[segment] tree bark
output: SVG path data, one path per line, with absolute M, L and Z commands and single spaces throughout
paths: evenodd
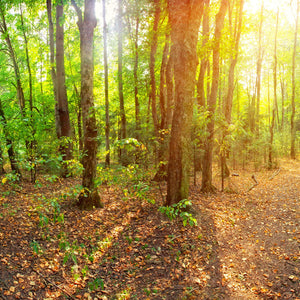
M 273 148 L 274 132 L 275 122 L 277 103 L 277 39 L 278 31 L 279 11 L 279 7 L 277 12 L 276 27 L 275 31 L 274 52 L 274 66 L 273 73 L 274 87 L 273 85 L 274 93 L 273 106 L 272 113 L 271 126 L 269 127 L 270 135 L 268 161 L 268 168 L 271 169 L 273 168 Z
M 134 85 L 135 105 L 135 112 L 136 132 L 136 138 L 139 139 L 141 127 L 140 111 L 140 107 L 138 93 L 138 75 L 139 55 L 138 43 L 139 31 L 139 26 L 140 22 L 139 11 L 137 11 L 136 19 L 135 34 L 134 49 L 135 53 L 134 68 Z M 138 10 L 138 0 L 134 1 Z
M 231 29 L 231 35 L 233 38 L 234 44 L 233 48 L 231 52 L 228 80 L 228 87 L 224 107 L 224 115 L 226 123 L 225 127 L 226 127 L 223 133 L 223 142 L 229 133 L 228 128 L 231 123 L 232 106 L 233 100 L 233 95 L 235 83 L 235 68 L 238 60 L 239 48 L 240 39 L 241 35 L 241 31 L 243 18 L 243 10 L 244 0 L 239 0 L 237 9 L 238 13 L 238 17 L 235 21 L 235 29 L 233 33 Z M 222 178 L 227 177 L 230 175 L 229 169 L 226 162 L 226 158 L 229 154 L 230 149 L 225 149 L 225 153 L 221 153 L 222 159 L 221 158 L 222 168 Z
M 256 90 L 256 119 L 255 117 L 256 125 L 256 131 L 258 136 L 259 136 L 260 122 L 260 106 L 261 86 L 261 73 L 263 57 L 262 42 L 262 37 L 263 19 L 264 7 L 262 1 L 260 18 L 259 33 L 259 47 L 258 54 L 257 63 Z
M 127 136 L 126 131 L 126 117 L 124 104 L 123 81 L 123 0 L 118 0 L 118 89 L 119 93 L 120 115 L 120 130 L 119 139 L 122 140 L 126 139 Z M 127 164 L 127 160 L 126 153 L 125 149 L 121 147 L 119 153 L 120 157 L 119 158 L 122 165 L 126 165 Z
M 81 209 L 90 209 L 103 207 L 94 181 L 96 177 L 97 163 L 97 130 L 94 106 L 93 85 L 94 62 L 93 51 L 94 30 L 96 26 L 95 7 L 95 0 L 85 0 L 84 15 L 84 19 L 82 16 L 82 12 L 75 2 L 75 0 L 71 0 L 78 16 L 78 26 L 80 33 L 81 71 L 81 98 L 84 138 L 84 150 L 82 162 L 84 171 L 83 169 L 82 183 L 84 190 L 79 196 L 79 202 L 78 204 Z
M 166 81 L 166 72 L 168 60 L 169 48 L 170 48 L 169 41 L 170 37 L 167 33 L 163 53 L 161 66 L 160 73 L 160 93 L 159 97 L 160 103 L 160 111 L 161 119 L 158 136 L 159 145 L 158 152 L 158 163 L 159 161 L 158 169 L 155 175 L 153 180 L 158 181 L 162 181 L 167 179 L 167 159 L 168 143 L 167 120 L 167 107 L 166 102 L 167 98 Z
M 55 50 L 54 33 L 54 29 L 52 17 L 52 0 L 47 0 L 47 8 L 48 24 L 49 36 L 50 56 L 51 75 L 53 86 L 53 92 L 55 100 L 55 119 L 56 131 L 57 137 L 61 136 L 60 128 L 61 128 L 60 124 L 60 120 L 58 112 L 58 108 L 57 87 L 57 80 L 55 68 Z
M 57 4 L 56 9 L 56 60 L 57 92 L 57 99 L 60 130 L 59 129 L 60 134 L 58 137 L 60 140 L 60 150 L 63 160 L 61 174 L 61 176 L 65 178 L 69 175 L 68 170 L 67 163 L 71 158 L 71 145 L 70 141 L 71 133 L 71 128 L 69 114 L 67 94 L 65 82 L 64 52 L 64 34 L 63 19 L 64 13 L 63 8 L 63 4 Z
M 296 86 L 295 79 L 296 64 L 297 46 L 297 39 L 298 29 L 299 13 L 299 9 L 300 3 L 299 5 L 299 0 L 297 0 L 297 12 L 295 29 L 294 40 L 294 46 L 292 62 L 292 92 L 291 107 L 292 111 L 291 118 L 291 142 L 290 155 L 292 159 L 296 159 L 296 153 L 295 144 L 296 136 L 295 115 L 296 114 L 295 107 Z
M 207 44 L 209 40 L 209 30 L 210 32 L 209 23 L 209 10 L 210 0 L 205 0 L 204 3 L 203 19 L 202 24 L 203 30 L 202 51 L 204 51 L 201 61 L 198 79 L 197 84 L 197 97 L 198 105 L 204 107 L 205 107 L 206 103 L 205 98 L 205 87 L 204 82 L 205 74 L 207 70 L 209 62 L 209 52 L 211 52 L 206 49 L 207 48 Z
M 193 114 L 193 99 L 197 61 L 197 46 L 198 34 L 203 6 L 203 1 L 199 0 L 195 1 L 183 0 L 169 0 L 168 5 L 171 29 L 172 52 L 174 56 L 175 99 L 175 104 L 170 143 L 167 185 L 167 194 L 166 205 L 171 205 L 189 197 L 189 178 L 191 151 L 191 122 Z
M 30 61 L 28 45 L 28 41 L 24 25 L 24 20 L 23 15 L 22 6 L 20 3 L 20 13 L 22 29 L 24 41 L 25 42 L 26 62 L 28 71 L 29 91 L 29 99 L 30 119 L 31 137 L 29 141 L 27 142 L 29 143 L 28 148 L 29 155 L 28 155 L 30 166 L 30 171 L 31 183 L 35 183 L 36 179 L 36 170 L 35 154 L 37 142 L 35 138 L 36 129 L 35 128 L 33 117 L 33 94 L 32 75 Z
M 108 75 L 108 68 L 107 47 L 107 33 L 106 12 L 106 4 L 105 0 L 102 0 L 103 8 L 103 31 L 104 53 L 104 66 L 105 88 L 105 139 L 106 151 L 105 162 L 105 166 L 108 167 L 110 166 L 110 139 L 109 141 L 110 133 L 110 126 L 109 105 L 109 96 Z
M 159 126 L 157 113 L 156 100 L 156 89 L 155 68 L 155 58 L 157 49 L 158 33 L 158 26 L 161 12 L 160 1 L 161 0 L 154 0 L 154 6 L 155 10 L 154 15 L 154 20 L 152 34 L 151 46 L 150 55 L 150 66 L 149 64 L 150 72 L 150 89 L 151 105 L 153 122 L 154 130 L 155 137 L 158 137 Z
M 208 134 L 207 140 L 204 146 L 205 149 L 204 154 L 203 162 L 202 179 L 202 186 L 201 188 L 202 192 L 214 192 L 216 188 L 212 185 L 212 168 L 213 154 L 214 132 L 214 127 L 215 123 L 214 116 L 215 112 L 219 80 L 220 66 L 219 68 L 220 52 L 220 47 L 221 31 L 224 24 L 224 20 L 227 9 L 228 4 L 228 0 L 222 0 L 221 5 L 219 11 L 216 16 L 216 23 L 214 36 L 213 53 L 213 73 L 212 84 L 210 94 L 208 101 L 208 111 L 209 113 L 207 127 Z

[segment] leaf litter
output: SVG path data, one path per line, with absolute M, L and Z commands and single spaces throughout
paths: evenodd
M 277 175 L 270 171 L 255 172 L 255 178 L 259 184 L 250 190 L 252 173 L 239 170 L 239 176 L 229 178 L 235 189 L 234 193 L 201 194 L 199 184 L 191 187 L 192 210 L 199 224 L 193 227 L 183 225 L 181 220 L 170 221 L 158 211 L 166 190 L 165 184 L 150 189 L 151 197 L 156 200 L 155 204 L 125 196 L 122 190 L 115 186 L 103 186 L 99 189 L 106 208 L 87 212 L 78 210 L 74 203 L 76 195 L 70 191 L 80 183 L 77 179 L 63 179 L 51 183 L 41 181 L 39 188 L 25 182 L 15 191 L 5 183 L 1 185 L 0 215 L 0 299 L 171 299 L 300 299 L 300 230 L 299 225 L 300 163 L 285 161 Z

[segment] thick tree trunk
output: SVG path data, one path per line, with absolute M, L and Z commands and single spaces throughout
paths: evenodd
M 219 83 L 219 77 L 220 69 L 219 65 L 220 55 L 220 47 L 221 31 L 224 24 L 224 20 L 227 9 L 228 4 L 228 0 L 222 0 L 220 8 L 218 13 L 216 16 L 216 24 L 214 36 L 213 57 L 213 74 L 212 83 L 208 105 L 208 111 L 209 113 L 207 127 L 208 134 L 207 140 L 204 146 L 205 150 L 203 160 L 202 181 L 202 185 L 201 190 L 204 192 L 214 192 L 215 188 L 212 183 L 212 169 L 213 155 L 214 133 L 214 128 L 215 122 L 214 117 L 216 105 L 217 95 Z
M 171 40 L 173 45 L 172 54 L 174 54 L 175 101 L 175 105 L 170 143 L 168 172 L 167 185 L 167 194 L 166 205 L 170 205 L 184 199 L 187 199 L 189 194 L 189 178 L 191 151 L 191 122 L 193 114 L 193 99 L 197 61 L 197 46 L 198 34 L 203 6 L 203 2 L 200 0 L 195 1 L 183 0 L 169 0 L 168 2 L 170 25 L 171 23 Z
M 107 33 L 106 12 L 106 4 L 105 0 L 102 0 L 103 8 L 103 31 L 104 53 L 104 65 L 105 95 L 105 139 L 106 151 L 105 162 L 105 166 L 108 167 L 110 166 L 110 139 L 109 141 L 110 133 L 110 126 L 109 105 L 109 96 L 108 75 L 108 68 L 107 47 Z
M 94 106 L 93 85 L 94 62 L 93 51 L 94 30 L 97 22 L 95 16 L 95 0 L 85 0 L 84 18 L 83 20 L 81 10 L 77 5 L 74 0 L 71 1 L 76 10 L 78 17 L 78 25 L 80 33 L 81 66 L 81 100 L 84 135 L 84 150 L 82 162 L 84 170 L 83 171 L 82 183 L 84 190 L 79 196 L 79 207 L 82 209 L 91 209 L 99 207 L 103 207 L 96 187 L 94 181 L 96 177 L 97 163 L 97 130 Z
M 60 151 L 62 155 L 63 161 L 61 173 L 61 177 L 68 177 L 68 172 L 67 163 L 71 158 L 71 145 L 70 141 L 71 133 L 71 128 L 69 115 L 67 93 L 65 83 L 64 51 L 64 34 L 63 19 L 64 13 L 62 4 L 57 4 L 56 9 L 56 73 L 57 79 L 56 83 L 57 85 L 57 98 L 59 121 L 60 128 L 59 131 L 60 135 L 58 137 L 60 140 Z

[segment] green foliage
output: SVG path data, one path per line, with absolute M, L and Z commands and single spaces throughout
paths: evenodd
M 184 226 L 188 225 L 193 226 L 197 225 L 197 221 L 193 216 L 191 213 L 186 211 L 192 204 L 190 200 L 184 199 L 179 202 L 170 206 L 160 206 L 159 211 L 167 216 L 171 221 L 179 217 L 181 218 Z
M 32 240 L 34 241 L 31 241 L 30 245 L 33 250 L 33 252 L 37 255 L 39 255 L 43 253 L 43 250 L 40 245 L 36 240 Z
M 104 282 L 102 278 L 98 277 L 93 280 L 89 282 L 88 283 L 88 289 L 89 287 L 90 291 L 94 291 L 99 289 L 99 287 L 102 291 L 104 288 Z

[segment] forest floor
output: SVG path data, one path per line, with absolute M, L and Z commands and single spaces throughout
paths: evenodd
M 150 189 L 142 189 L 143 184 L 125 189 L 109 184 L 99 187 L 105 208 L 92 211 L 80 211 L 74 204 L 78 179 L 55 180 L 51 177 L 40 178 L 38 185 L 9 183 L 2 179 L 0 205 L 0 299 L 199 299 L 300 299 L 300 161 L 283 161 L 279 170 L 253 172 L 243 170 L 234 171 L 239 174 L 230 178 L 230 191 L 208 195 L 201 194 L 199 186 L 191 186 L 191 195 L 197 226 L 184 226 L 181 218 L 171 221 L 157 209 L 162 206 L 165 193 L 165 184 L 150 183 Z M 254 186 L 253 173 L 258 184 Z

